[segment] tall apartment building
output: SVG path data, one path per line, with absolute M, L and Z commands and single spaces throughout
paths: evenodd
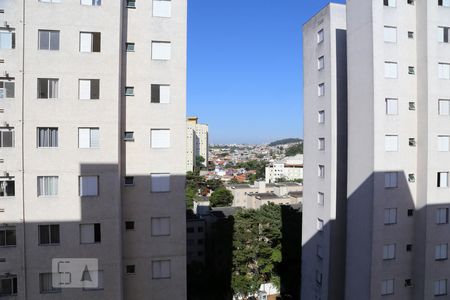
M 205 167 L 208 165 L 209 151 L 208 126 L 207 124 L 200 124 L 197 117 L 187 117 L 187 135 L 186 164 L 186 171 L 193 171 L 194 167 L 196 163 L 196 158 L 200 156 L 206 160 L 202 163 Z
M 66 299 L 186 299 L 186 261 L 185 202 L 184 198 L 185 146 L 186 0 L 122 1 L 80 0 L 29 0 L 12 1 L 0 0 L 0 190 L 0 295 L 12 299 L 43 299 L 56 297 Z M 100 267 L 94 271 L 99 280 L 98 289 L 61 289 L 52 287 L 52 258 L 97 258 Z
M 348 139 L 346 173 L 346 200 L 319 190 L 333 185 L 326 183 L 342 170 L 335 170 L 327 164 L 339 163 L 339 157 L 322 162 L 317 150 L 310 145 L 305 152 L 305 180 L 304 215 L 309 217 L 304 223 L 305 258 L 313 259 L 312 248 L 323 240 L 330 245 L 322 249 L 323 257 L 317 253 L 315 260 L 304 265 L 309 272 L 302 283 L 302 294 L 322 299 L 432 299 L 448 295 L 450 272 L 448 259 L 450 194 L 448 176 L 450 168 L 450 46 L 449 42 L 450 20 L 450 0 L 419 1 L 409 0 L 348 0 L 346 7 L 347 51 L 341 55 L 347 58 L 348 80 L 348 114 L 334 115 L 331 108 L 318 109 L 317 103 L 320 99 L 310 97 L 314 80 L 319 78 L 305 64 L 305 111 L 312 113 L 316 110 L 325 128 L 334 128 L 336 122 L 348 123 L 348 130 L 340 135 L 338 125 L 331 137 L 338 141 Z M 309 23 L 305 28 L 305 57 L 333 63 L 336 57 L 321 54 L 319 46 L 311 37 L 335 29 L 324 22 Z M 345 213 L 331 220 L 321 218 L 323 212 L 320 204 L 313 205 L 316 201 L 345 209 Z M 319 126 L 315 120 L 305 118 L 305 132 L 309 134 L 310 144 L 317 138 L 320 147 L 320 131 L 310 132 Z M 331 244 L 326 232 L 335 225 L 346 231 L 345 237 Z M 346 290 L 337 296 L 329 292 L 329 282 L 338 279 Z M 335 82 L 342 81 L 326 63 L 322 71 Z M 344 248 L 346 255 L 328 256 L 336 247 Z M 341 268 L 339 278 L 329 271 L 334 267 Z M 340 106 L 339 100 L 332 98 L 332 105 Z M 318 178 L 316 167 L 324 178 Z M 313 198 L 314 192 L 319 194 L 318 198 Z

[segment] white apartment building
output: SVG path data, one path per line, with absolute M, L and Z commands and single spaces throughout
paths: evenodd
M 208 165 L 209 151 L 208 126 L 207 124 L 202 124 L 198 123 L 198 117 L 187 117 L 187 132 L 186 136 L 187 138 L 186 161 L 186 171 L 193 171 L 196 163 L 196 158 L 200 156 L 206 160 L 202 163 L 205 167 Z
M 331 4 L 304 26 L 304 36 L 305 68 L 305 165 L 304 216 L 303 238 L 304 256 L 302 294 L 308 299 L 431 299 L 448 297 L 450 273 L 448 258 L 448 245 L 450 241 L 448 173 L 450 169 L 450 46 L 449 41 L 450 19 L 450 0 L 427 1 L 401 0 L 348 0 L 346 7 Z M 327 23 L 328 19 L 340 19 L 340 29 L 346 29 L 346 48 L 333 38 L 337 26 Z M 346 78 L 339 75 L 339 61 L 346 61 L 348 98 L 336 96 L 346 94 L 345 87 L 338 84 Z M 346 289 L 333 294 L 330 289 L 337 282 Z M 320 95 L 323 82 L 323 98 L 313 95 L 318 88 Z M 336 230 L 340 236 L 329 235 L 329 230 Z M 316 121 L 311 117 L 314 113 L 319 116 Z M 314 73 L 313 59 L 317 62 Z M 349 161 L 342 163 L 345 156 Z
M 0 295 L 8 299 L 186 299 L 186 238 L 184 184 L 185 165 L 186 5 L 185 0 L 121 1 L 79 0 L 56 0 L 14 1 L 0 0 L 0 290 Z M 59 289 L 52 286 L 52 258 L 98 258 L 99 268 L 95 272 L 99 280 L 98 288 Z
M 274 183 L 278 180 L 285 180 L 289 181 L 294 180 L 303 179 L 303 154 L 297 154 L 296 156 L 286 157 L 280 161 L 277 161 L 269 164 L 265 169 L 265 179 L 266 183 Z

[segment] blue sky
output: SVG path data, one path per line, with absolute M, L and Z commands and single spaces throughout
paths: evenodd
M 303 136 L 303 122 L 301 28 L 306 21 L 329 2 L 324 0 L 188 0 L 188 75 L 187 90 L 188 116 L 194 115 L 200 117 L 200 122 L 209 124 L 210 143 L 263 143 L 282 138 Z

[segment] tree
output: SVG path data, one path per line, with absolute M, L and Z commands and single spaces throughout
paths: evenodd
M 214 207 L 231 206 L 231 205 L 233 201 L 234 197 L 230 191 L 225 188 L 221 187 L 222 188 L 219 188 L 213 192 L 209 199 L 210 201 L 211 206 Z
M 303 154 L 303 144 L 299 143 L 300 144 L 293 145 L 286 149 L 285 154 L 287 156 L 294 156 L 298 154 Z
M 195 163 L 195 169 L 199 170 L 205 167 L 204 165 L 205 159 L 204 157 L 199 155 L 200 156 L 196 156 Z

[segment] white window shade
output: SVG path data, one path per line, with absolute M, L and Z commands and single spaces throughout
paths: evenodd
M 170 190 L 170 174 L 166 173 L 164 174 L 151 174 L 151 191 L 154 192 L 169 192 Z
M 444 42 L 444 27 L 438 27 L 438 42 Z
M 159 261 L 152 261 L 152 278 L 155 279 L 159 279 L 170 278 L 171 274 L 171 264 L 170 260 L 161 260 Z
M 153 41 L 152 44 L 152 59 L 155 60 L 170 60 L 171 56 L 171 43 L 167 42 Z
M 161 85 L 160 88 L 160 103 L 170 103 L 170 86 L 168 85 Z
M 397 78 L 398 76 L 398 67 L 397 63 L 393 62 L 385 62 L 385 77 L 388 78 Z
M 91 33 L 87 33 L 81 32 L 80 35 L 80 52 L 91 52 L 92 50 L 92 35 Z
M 385 187 L 388 188 L 394 188 L 398 186 L 398 173 L 396 172 L 386 172 L 385 175 Z
M 387 42 L 392 43 L 396 43 L 397 41 L 397 28 L 395 27 L 385 26 L 384 29 L 384 41 Z
M 90 129 L 88 128 L 80 128 L 79 131 L 79 148 L 90 148 Z
M 81 100 L 86 100 L 91 99 L 91 80 L 79 80 L 79 96 Z
M 439 99 L 439 115 L 450 115 L 450 100 Z
M 97 128 L 91 128 L 90 131 L 90 147 L 93 148 L 99 148 L 100 137 L 99 134 L 99 129 Z
M 396 99 L 395 99 L 390 98 L 386 99 L 386 114 L 389 115 L 397 115 L 398 113 L 398 100 Z
M 153 16 L 156 17 L 171 17 L 171 1 L 169 0 L 153 0 Z
M 163 236 L 170 235 L 170 218 L 168 217 L 163 217 L 159 218 L 152 218 L 151 222 L 152 226 L 151 230 L 153 236 Z
M 80 176 L 79 181 L 80 196 L 98 196 L 98 176 Z
M 439 79 L 450 79 L 450 64 L 444 63 L 439 63 L 438 68 L 438 75 Z
M 12 48 L 13 33 L 9 31 L 0 31 L 0 49 L 12 49 L 13 47 Z
M 169 148 L 170 146 L 170 130 L 168 129 L 152 129 L 151 132 L 151 147 L 154 148 Z
M 94 243 L 95 241 L 95 229 L 94 224 L 82 224 L 80 227 L 80 242 L 84 244 L 90 243 Z
M 449 148 L 450 144 L 450 136 L 438 136 L 438 151 L 444 151 L 446 152 L 450 150 Z
M 438 175 L 438 187 L 448 187 L 448 172 L 439 172 Z
M 395 152 L 398 151 L 398 136 L 396 135 L 386 135 L 385 138 L 385 151 L 391 152 Z

